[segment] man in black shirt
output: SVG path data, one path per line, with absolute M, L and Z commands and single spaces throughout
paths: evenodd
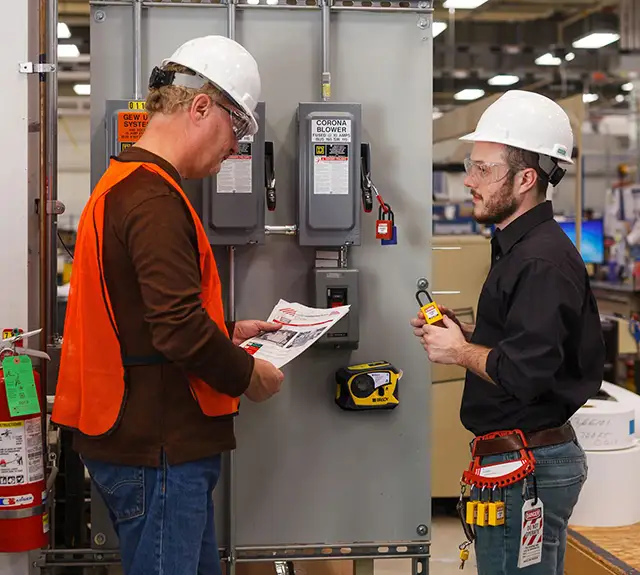
M 460 414 L 463 425 L 476 435 L 473 454 L 480 458 L 476 477 L 487 477 L 487 466 L 520 460 L 519 448 L 527 443 L 535 460 L 535 471 L 523 481 L 511 476 L 509 485 L 493 495 L 505 503 L 505 526 L 477 527 L 475 546 L 479 575 L 513 574 L 526 565 L 528 574 L 563 575 L 567 524 L 587 475 L 585 454 L 577 442 L 569 418 L 601 388 L 604 366 L 604 346 L 598 310 L 583 261 L 572 243 L 553 218 L 552 203 L 545 200 L 548 185 L 557 185 L 565 172 L 558 163 L 569 162 L 574 141 L 568 116 L 556 103 L 538 94 L 514 90 L 506 93 L 485 111 L 474 133 L 461 139 L 474 142 L 471 157 L 467 159 L 465 185 L 471 189 L 476 221 L 497 226 L 491 242 L 492 254 L 491 268 L 479 298 L 476 326 L 461 323 L 450 310 L 444 309 L 444 326 L 427 325 L 422 314 L 411 322 L 432 362 L 460 365 L 468 370 Z M 541 504 L 543 532 L 540 546 L 534 537 L 523 537 L 523 512 Z M 508 477 L 514 466 L 493 467 L 493 475 Z M 506 436 L 482 438 L 497 431 L 517 431 Z M 481 499 L 482 492 L 474 487 L 471 499 Z

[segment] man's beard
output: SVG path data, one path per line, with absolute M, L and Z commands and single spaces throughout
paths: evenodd
M 509 173 L 498 192 L 487 201 L 481 200 L 484 207 L 483 214 L 476 216 L 474 211 L 474 216 L 475 221 L 481 224 L 490 225 L 498 224 L 504 221 L 515 213 L 519 206 L 518 200 L 513 193 L 513 187 L 515 175 Z

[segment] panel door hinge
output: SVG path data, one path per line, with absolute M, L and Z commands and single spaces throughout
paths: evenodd
M 44 63 L 23 62 L 19 64 L 19 72 L 23 74 L 33 74 L 48 73 L 52 73 L 56 71 L 56 64 Z
M 47 203 L 47 215 L 61 215 L 65 213 L 66 207 L 62 201 L 58 200 L 48 200 Z M 40 199 L 36 197 L 35 202 L 35 208 L 36 214 L 39 214 L 40 203 Z

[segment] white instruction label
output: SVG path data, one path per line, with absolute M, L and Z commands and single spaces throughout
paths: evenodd
M 40 420 L 36 417 L 25 421 L 7 422 L 0 422 L 0 486 L 15 485 L 21 485 L 32 482 L 44 480 L 44 465 L 43 458 Z
M 217 193 L 224 194 L 250 194 L 252 191 L 252 145 L 250 142 L 240 141 L 238 153 L 226 159 L 222 164 L 216 180 L 217 188 Z
M 311 127 L 311 137 L 313 143 L 351 143 L 351 125 L 352 121 L 349 119 L 326 118 L 312 120 Z
M 21 485 L 27 483 L 25 458 L 26 452 L 25 443 L 25 430 L 23 421 L 17 421 L 15 422 L 0 422 L 0 486 L 15 485 Z
M 390 374 L 387 372 L 378 372 L 376 373 L 371 373 L 369 374 L 372 378 L 374 382 L 374 388 L 376 389 L 382 386 L 390 383 Z
M 316 144 L 314 147 L 314 194 L 330 195 L 348 195 L 349 191 L 349 156 L 348 158 L 349 147 L 342 144 L 326 144 L 320 145 Z
M 542 558 L 543 542 L 544 511 L 542 502 L 539 498 L 537 502 L 534 506 L 534 500 L 525 500 L 522 510 L 522 527 L 520 541 L 520 547 L 518 559 L 518 568 L 522 568 L 540 563 Z

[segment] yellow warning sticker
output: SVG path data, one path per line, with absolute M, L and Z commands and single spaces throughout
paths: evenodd
M 144 101 L 129 101 L 128 105 L 128 109 L 131 110 L 145 110 L 146 108 L 146 102 Z
M 126 142 L 133 143 L 137 142 L 144 132 L 148 122 L 148 116 L 146 112 L 134 112 L 122 111 L 118 113 L 118 142 Z
M 23 421 L 17 421 L 15 422 L 0 422 L 0 428 L 17 428 L 25 426 Z

